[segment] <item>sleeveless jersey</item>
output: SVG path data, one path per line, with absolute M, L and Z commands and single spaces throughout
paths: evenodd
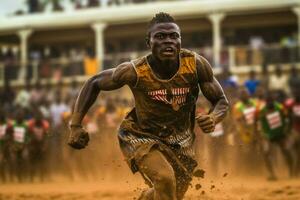
M 262 129 L 263 135 L 266 138 L 272 141 L 280 139 L 284 137 L 285 135 L 285 128 L 286 124 L 285 120 L 284 111 L 282 104 L 274 102 L 274 108 L 273 110 L 269 110 L 266 106 L 261 107 L 258 114 Z
M 244 143 L 248 144 L 252 142 L 254 138 L 254 125 L 256 110 L 257 105 L 257 101 L 254 99 L 250 98 L 248 102 L 246 103 L 239 101 L 234 105 L 233 109 L 234 117 L 237 119 L 242 119 L 242 123 L 238 122 L 238 131 L 240 138 Z
M 137 81 L 135 86 L 130 88 L 135 98 L 135 107 L 125 118 L 121 125 L 121 129 L 123 129 L 137 133 L 162 137 L 168 136 L 174 133 L 185 132 L 192 132 L 194 127 L 195 111 L 195 104 L 199 93 L 195 53 L 188 50 L 182 49 L 180 53 L 180 62 L 178 70 L 174 76 L 167 80 L 158 78 L 151 69 L 146 56 L 132 61 L 135 70 L 137 75 Z
M 248 103 L 246 104 L 241 101 L 237 102 L 234 106 L 234 112 L 236 116 L 235 117 L 239 118 L 243 118 L 246 124 L 248 125 L 252 125 L 254 124 L 256 109 L 257 103 L 255 99 L 249 99 Z
M 21 146 L 27 143 L 29 139 L 28 130 L 28 126 L 26 122 L 23 122 L 19 124 L 15 121 L 12 126 L 13 126 L 13 141 L 15 145 L 20 146 Z

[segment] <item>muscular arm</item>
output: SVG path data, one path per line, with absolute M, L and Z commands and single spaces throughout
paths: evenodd
M 213 107 L 211 113 L 210 111 L 209 115 L 212 116 L 212 120 L 214 120 L 214 124 L 216 124 L 220 122 L 225 116 L 227 111 L 228 111 L 229 107 L 228 101 L 220 85 L 214 76 L 213 73 L 212 69 L 210 65 L 207 60 L 202 57 L 198 55 L 197 55 L 196 59 L 196 63 L 198 78 L 198 82 L 202 92 L 205 97 L 209 100 Z
M 70 123 L 72 127 L 72 125 L 76 125 L 80 126 L 81 123 L 84 116 L 95 101 L 101 90 L 105 91 L 109 91 L 114 90 L 120 88 L 125 85 L 131 85 L 135 84 L 136 78 L 136 74 L 131 63 L 127 62 L 122 64 L 121 64 L 115 68 L 103 71 L 87 80 L 81 90 L 76 100 L 71 119 Z
M 88 80 L 86 82 L 82 88 L 76 100 L 75 104 L 71 118 L 70 124 L 71 132 L 68 140 L 68 144 L 72 147 L 76 149 L 81 149 L 88 145 L 89 140 L 89 136 L 87 132 L 82 128 L 81 123 L 84 116 L 95 101 L 101 90 L 107 91 L 114 90 L 120 88 L 126 84 L 129 85 L 134 85 L 137 79 L 135 71 L 130 63 L 124 63 L 113 69 L 106 70 L 92 77 Z

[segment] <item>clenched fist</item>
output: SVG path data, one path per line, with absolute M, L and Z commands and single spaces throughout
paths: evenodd
M 207 114 L 209 115 L 200 115 L 196 117 L 196 120 L 199 126 L 205 134 L 206 133 L 210 133 L 214 131 L 216 123 L 215 118 L 213 115 Z
M 68 140 L 68 144 L 72 147 L 76 149 L 81 149 L 88 145 L 89 140 L 89 136 L 87 132 L 80 126 L 72 126 L 71 129 L 70 135 Z

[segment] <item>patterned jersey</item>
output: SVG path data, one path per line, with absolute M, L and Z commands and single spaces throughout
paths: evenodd
M 121 125 L 121 130 L 125 130 L 127 134 L 121 134 L 119 139 L 131 144 L 132 148 L 141 144 L 150 143 L 158 140 L 169 146 L 179 146 L 179 151 L 184 154 L 192 154 L 191 149 L 194 139 L 195 106 L 199 92 L 198 83 L 198 78 L 196 70 L 196 58 L 194 52 L 182 49 L 180 53 L 180 64 L 177 72 L 174 76 L 167 80 L 158 78 L 152 70 L 147 60 L 147 56 L 131 61 L 137 73 L 137 81 L 134 87 L 130 87 L 135 98 L 135 108 L 126 116 Z M 134 134 L 128 134 L 129 131 Z
M 128 129 L 128 121 L 133 122 L 135 126 L 129 126 L 134 131 L 138 131 L 147 132 L 159 136 L 159 131 L 161 131 L 165 134 L 176 132 L 185 132 L 186 130 L 193 129 L 195 110 L 195 105 L 198 95 L 199 90 L 198 87 L 198 80 L 196 70 L 196 62 L 195 53 L 187 50 L 181 50 L 180 55 L 180 65 L 176 74 L 168 80 L 163 80 L 157 77 L 153 72 L 147 61 L 147 56 L 143 57 L 136 60 L 132 61 L 137 74 L 137 81 L 135 86 L 131 88 L 132 91 L 135 98 L 135 106 L 134 110 L 130 112 L 122 123 L 121 127 Z

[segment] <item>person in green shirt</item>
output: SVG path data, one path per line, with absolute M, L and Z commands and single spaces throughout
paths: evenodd
M 266 166 L 269 173 L 269 180 L 277 180 L 274 170 L 272 161 L 272 157 L 274 154 L 275 146 L 279 147 L 280 150 L 288 167 L 290 177 L 293 176 L 293 160 L 292 155 L 289 149 L 287 148 L 286 141 L 288 133 L 287 118 L 283 105 L 275 101 L 275 99 L 271 93 L 267 95 L 265 104 L 261 104 L 257 111 L 256 124 L 256 132 L 260 131 L 260 134 L 256 136 L 260 137 L 259 141 L 261 142 L 261 146 L 263 153 Z
M 24 115 L 24 110 L 20 108 L 16 113 L 15 121 L 13 121 L 12 126 L 13 129 L 12 134 L 12 142 L 11 151 L 13 159 L 14 169 L 14 171 L 16 175 L 19 182 L 21 182 L 25 180 L 27 174 L 28 168 L 28 143 L 29 141 L 28 126 L 25 120 Z

